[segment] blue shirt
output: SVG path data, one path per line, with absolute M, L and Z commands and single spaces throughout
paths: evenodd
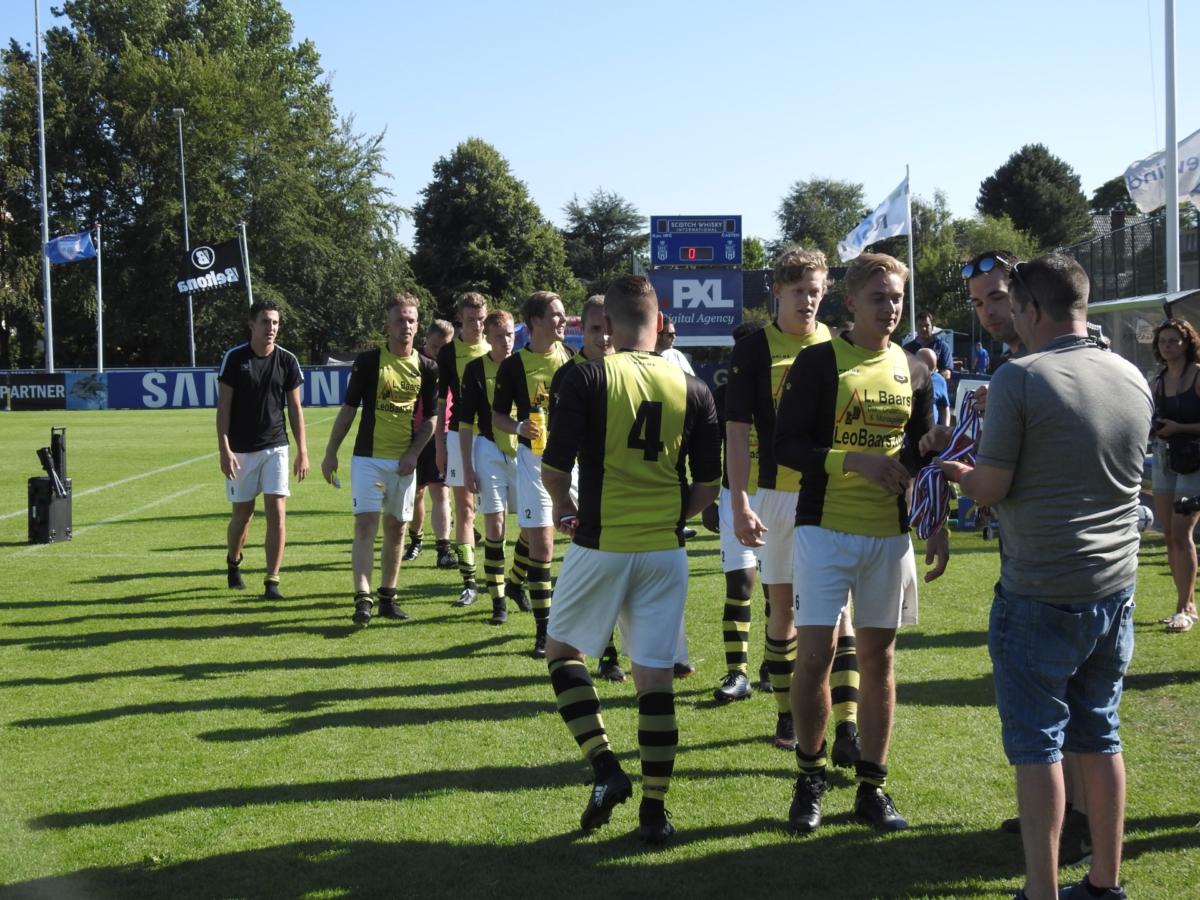
M 933 399 L 935 410 L 935 423 L 940 424 L 949 420 L 943 417 L 943 413 L 950 405 L 947 382 L 939 372 L 931 372 L 933 385 Z

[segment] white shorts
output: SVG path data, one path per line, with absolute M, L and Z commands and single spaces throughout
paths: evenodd
M 751 508 L 768 529 L 763 538 L 765 545 L 756 549 L 760 565 L 762 583 L 769 585 L 793 583 L 793 532 L 795 524 L 798 496 L 797 492 L 791 492 L 760 488 L 751 499 Z
M 517 509 L 517 464 L 515 456 L 506 456 L 493 441 L 476 435 L 472 448 L 473 464 L 479 488 L 479 499 L 476 512 L 483 514 L 492 514 Z
M 465 487 L 462 463 L 462 451 L 458 431 L 447 431 L 445 436 L 446 440 L 447 458 L 445 477 L 445 483 L 451 487 Z
M 253 502 L 259 493 L 286 497 L 290 495 L 289 484 L 289 445 L 281 446 L 245 453 L 233 453 L 239 465 L 235 478 L 226 480 L 227 498 L 232 503 Z
M 530 449 L 522 444 L 517 447 L 517 503 L 518 525 L 522 528 L 540 528 L 553 526 L 552 503 L 548 493 L 543 485 L 541 475 L 541 457 L 534 455 Z
M 384 512 L 402 522 L 409 522 L 412 518 L 416 489 L 416 471 L 402 477 L 399 472 L 399 460 L 391 459 L 351 456 L 351 492 L 353 513 L 360 514 Z
M 745 546 L 737 539 L 731 502 L 731 494 L 728 488 L 721 487 L 718 503 L 719 527 L 719 539 L 722 567 L 724 573 L 749 569 L 756 569 L 758 565 L 758 558 L 753 548 Z
M 688 584 L 687 556 L 684 548 L 630 553 L 595 550 L 571 544 L 566 552 L 558 578 L 548 626 L 548 636 L 595 658 L 602 655 L 616 623 L 620 623 L 624 652 L 638 665 L 669 670 L 677 660 Z
M 909 534 L 880 537 L 871 537 L 835 531 L 814 526 L 799 526 L 794 529 L 794 573 L 793 589 L 794 621 L 797 626 L 835 626 L 853 590 L 853 625 L 857 628 L 866 627 L 894 629 L 917 622 L 918 603 L 916 563 Z

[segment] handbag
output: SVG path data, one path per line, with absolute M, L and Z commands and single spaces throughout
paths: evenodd
M 1200 442 L 1191 437 L 1183 438 L 1167 438 L 1168 465 L 1170 469 L 1176 473 L 1182 475 L 1191 474 L 1200 469 Z

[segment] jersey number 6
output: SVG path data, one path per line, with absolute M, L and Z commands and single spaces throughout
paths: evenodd
M 629 433 L 627 445 L 630 449 L 641 450 L 645 461 L 656 462 L 663 447 L 661 440 L 662 410 L 662 403 L 658 401 L 643 401 L 638 408 L 635 419 Z

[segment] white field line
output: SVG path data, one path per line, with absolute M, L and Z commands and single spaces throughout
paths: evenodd
M 91 524 L 78 529 L 73 532 L 73 540 L 91 530 L 132 517 L 153 508 L 170 503 L 184 496 L 207 487 L 207 485 L 196 484 L 169 495 L 161 497 L 139 507 Z M 14 557 L 38 551 L 52 544 L 34 544 L 13 553 Z
M 134 481 L 164 473 L 181 467 L 212 459 L 214 454 L 210 452 L 191 459 L 161 467 L 153 470 L 124 478 L 102 485 L 72 493 L 73 498 L 83 497 L 101 491 L 126 484 Z M 24 516 L 28 514 L 27 507 L 0 515 L 0 521 L 17 516 Z M 332 420 L 335 416 L 329 416 L 313 420 L 311 424 L 320 424 Z M 306 430 L 308 424 L 306 420 Z

